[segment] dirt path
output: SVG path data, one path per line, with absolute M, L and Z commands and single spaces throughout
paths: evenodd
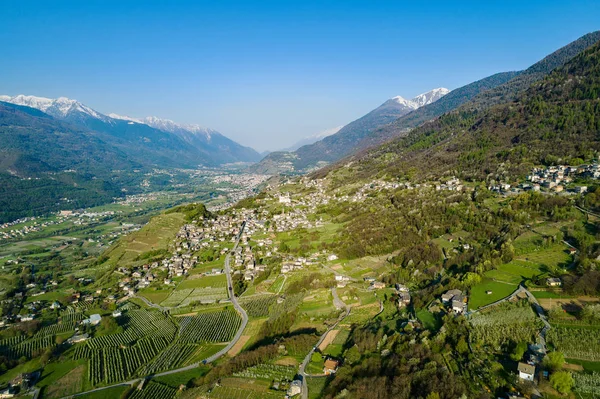
M 325 350 L 329 344 L 330 344 L 334 341 L 340 330 L 332 330 L 327 333 L 327 334 L 323 340 L 320 344 L 318 348 L 321 352 Z
M 227 353 L 228 355 L 233 357 L 240 353 L 244 346 L 249 340 L 252 337 L 249 335 L 242 335 L 240 338 L 232 348 Z

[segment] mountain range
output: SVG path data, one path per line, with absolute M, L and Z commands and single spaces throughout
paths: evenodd
M 498 73 L 437 96 L 433 96 L 430 101 L 421 102 L 417 101 L 419 97 L 426 97 L 427 93 L 409 101 L 396 97 L 387 101 L 381 106 L 363 117 L 347 125 L 336 134 L 290 153 L 275 152 L 264 158 L 260 163 L 250 166 L 251 170 L 275 173 L 303 173 L 339 160 L 349 155 L 357 153 L 384 143 L 391 139 L 405 135 L 417 126 L 455 110 L 484 110 L 497 104 L 516 100 L 516 94 L 545 77 L 552 71 L 564 65 L 588 47 L 600 40 L 600 30 L 585 35 L 552 53 L 523 71 L 512 71 Z M 408 110 L 395 117 L 390 113 L 386 113 L 386 107 L 394 106 L 394 101 Z M 379 118 L 382 113 L 388 117 Z
M 288 172 L 300 171 L 326 165 L 327 163 L 335 161 L 350 153 L 356 144 L 378 127 L 388 123 L 421 107 L 435 102 L 447 94 L 450 90 L 443 88 L 437 88 L 417 96 L 409 101 L 400 96 L 393 97 L 362 117 L 344 126 L 338 131 L 314 143 L 300 147 L 291 154 L 287 154 L 280 152 L 273 152 L 266 157 L 258 164 L 250 166 L 250 170 L 261 173 Z
M 75 100 L 63 97 L 52 99 L 42 97 L 19 95 L 13 97 L 0 95 L 0 101 L 37 109 L 56 119 L 70 123 L 74 126 L 96 132 L 107 143 L 121 150 L 133 160 L 148 166 L 195 167 L 199 165 L 212 166 L 236 162 L 254 162 L 260 159 L 260 155 L 252 149 L 241 145 L 231 140 L 214 130 L 201 127 L 197 125 L 188 125 L 178 124 L 170 120 L 151 117 L 140 119 L 119 116 L 115 114 L 105 115 Z
M 410 176 L 413 181 L 443 179 L 454 175 L 464 181 L 479 181 L 486 180 L 510 182 L 521 181 L 535 166 L 562 164 L 576 165 L 596 158 L 600 147 L 599 133 L 600 128 L 600 37 L 597 31 L 594 35 L 586 35 L 579 45 L 598 36 L 595 43 L 543 77 L 537 76 L 533 79 L 519 79 L 519 84 L 510 81 L 509 86 L 520 88 L 514 92 L 503 89 L 481 96 L 487 101 L 482 104 L 475 101 L 419 126 L 406 135 L 352 156 L 334 165 L 315 172 L 312 177 L 328 176 L 334 181 L 343 184 L 343 180 L 334 178 L 335 175 L 346 175 L 349 167 L 354 178 L 372 179 L 376 176 Z M 502 99 L 494 93 L 506 92 Z M 526 85 L 525 80 L 534 80 Z

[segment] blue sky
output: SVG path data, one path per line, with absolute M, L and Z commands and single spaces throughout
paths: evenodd
M 497 72 L 524 69 L 551 52 L 589 32 L 600 29 L 600 1 L 399 1 L 207 1 L 19 1 L 2 1 L 0 16 L 0 94 L 28 94 L 50 97 L 65 96 L 79 100 L 101 112 L 138 116 L 153 115 L 187 123 L 196 123 L 217 129 L 231 138 L 262 151 L 284 148 L 302 137 L 352 121 L 397 94 L 409 98 L 435 87 L 456 88 Z

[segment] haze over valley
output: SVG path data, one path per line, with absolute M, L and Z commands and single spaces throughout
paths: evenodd
M 4 62 L 0 69 L 0 397 L 44 399 L 276 399 L 397 399 L 595 399 L 600 391 L 600 37 L 597 17 L 600 5 L 590 1 L 481 3 L 315 2 L 70 2 L 34 4 L 24 1 L 4 5 L 0 18 Z

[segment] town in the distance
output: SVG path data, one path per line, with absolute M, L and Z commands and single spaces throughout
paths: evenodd
M 280 398 L 315 399 L 531 399 L 592 399 L 600 397 L 600 30 L 580 37 L 522 70 L 497 73 L 451 90 L 437 87 L 408 100 L 398 96 L 379 101 L 379 106 L 342 126 L 300 140 L 297 145 L 262 154 L 212 129 L 155 117 L 138 118 L 96 111 L 92 106 L 65 97 L 51 98 L 8 93 L 0 99 L 0 398 L 57 399 L 271 399 Z

